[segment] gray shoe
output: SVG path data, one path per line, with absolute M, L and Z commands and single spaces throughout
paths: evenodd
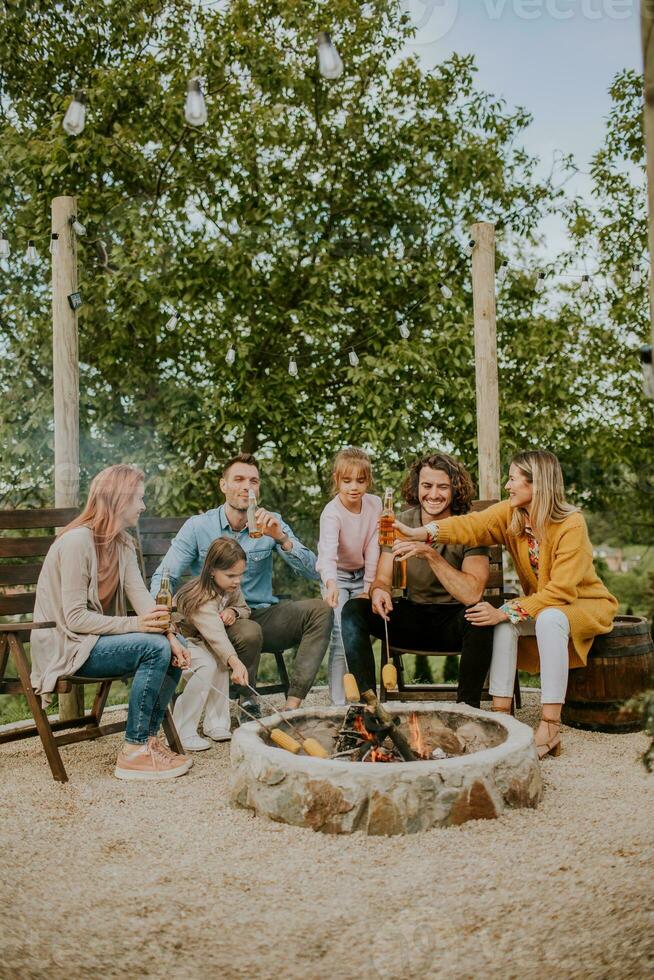
M 261 708 L 259 702 L 252 699 L 241 702 L 242 711 L 241 712 L 242 719 L 244 723 L 248 721 L 253 717 L 257 719 L 261 717 Z

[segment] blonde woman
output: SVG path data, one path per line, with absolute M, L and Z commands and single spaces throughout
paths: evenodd
M 231 738 L 229 700 L 229 670 L 236 685 L 248 685 L 248 667 L 255 678 L 261 647 L 261 632 L 257 625 L 249 622 L 250 612 L 239 586 L 246 567 L 246 555 L 239 543 L 230 538 L 222 537 L 213 541 L 207 552 L 201 574 L 186 584 L 176 595 L 180 630 L 187 639 L 193 672 L 175 705 L 174 720 L 184 747 L 186 751 L 202 751 L 212 744 L 198 734 L 198 725 L 204 709 L 203 732 L 214 741 L 227 741 Z M 243 645 L 244 657 L 249 658 L 247 664 L 241 660 L 230 639 L 230 628 L 238 621 L 252 634 L 253 642 Z
M 506 488 L 510 498 L 481 512 L 448 518 L 416 529 L 395 524 L 411 541 L 397 542 L 393 551 L 402 558 L 424 557 L 431 544 L 503 545 L 511 554 L 524 594 L 498 608 L 483 600 L 467 610 L 466 617 L 474 626 L 495 626 L 490 680 L 494 711 L 510 712 L 516 665 L 532 673 L 540 672 L 542 715 L 534 738 L 540 757 L 561 752 L 560 719 L 566 692 L 569 668 L 584 667 L 594 636 L 610 632 L 618 604 L 596 574 L 586 524 L 579 510 L 566 502 L 561 468 L 558 459 L 548 451 L 521 452 L 512 459 Z
M 80 515 L 63 530 L 46 556 L 37 585 L 34 620 L 55 622 L 56 627 L 33 632 L 31 640 L 32 686 L 47 700 L 60 676 L 76 674 L 91 677 L 120 677 L 133 674 L 124 744 L 116 762 L 115 775 L 120 779 L 139 780 L 166 779 L 184 774 L 193 763 L 189 757 L 174 753 L 159 740 L 158 731 L 181 674 L 180 668 L 190 662 L 186 649 L 170 629 L 168 608 L 157 605 L 145 587 L 137 562 L 133 540 L 126 532 L 144 510 L 144 473 L 135 466 L 120 464 L 103 469 L 92 481 L 86 505 Z M 128 600 L 137 615 L 126 615 Z

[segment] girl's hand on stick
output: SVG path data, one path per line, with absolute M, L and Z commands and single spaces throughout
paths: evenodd
M 246 667 L 239 658 L 233 656 L 229 659 L 228 664 L 232 671 L 232 680 L 234 684 L 245 687 L 249 684 L 248 672 Z

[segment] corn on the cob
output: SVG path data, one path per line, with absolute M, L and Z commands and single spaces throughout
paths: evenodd
M 303 741 L 302 747 L 306 754 L 312 756 L 325 759 L 331 758 L 329 753 L 315 738 L 308 738 Z
M 345 696 L 347 701 L 353 703 L 358 703 L 360 700 L 360 694 L 357 682 L 355 676 L 350 673 L 346 673 L 343 679 Z
M 382 669 L 382 680 L 386 689 L 393 691 L 397 689 L 398 683 L 398 679 L 397 670 L 394 664 L 390 663 L 386 663 Z
M 299 752 L 302 746 L 297 740 L 293 738 L 287 733 L 277 728 L 276 728 L 271 731 L 270 736 L 271 740 L 279 747 L 295 754 Z

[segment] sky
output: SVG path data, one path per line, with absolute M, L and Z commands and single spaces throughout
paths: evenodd
M 528 150 L 542 159 L 542 172 L 549 172 L 555 150 L 574 154 L 581 171 L 587 170 L 592 156 L 602 143 L 605 121 L 610 108 L 609 87 L 616 72 L 627 67 L 642 70 L 638 0 L 402 0 L 418 30 L 414 44 L 408 49 L 418 54 L 426 66 L 434 65 L 454 52 L 475 54 L 480 87 L 506 99 L 509 105 L 526 107 L 534 118 L 522 141 Z M 590 192 L 590 179 L 581 175 L 567 186 L 585 196 Z M 554 250 L 562 243 L 562 233 L 551 227 L 549 246 Z

